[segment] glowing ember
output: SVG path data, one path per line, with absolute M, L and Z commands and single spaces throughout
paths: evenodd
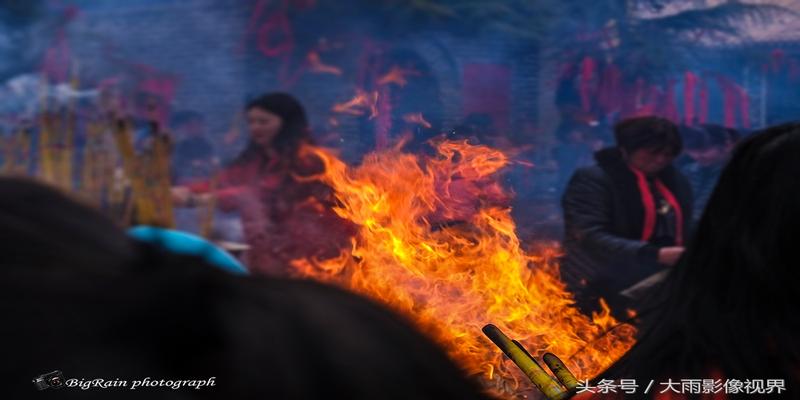
M 357 88 L 355 97 L 347 102 L 335 104 L 331 111 L 337 113 L 341 113 L 359 116 L 364 115 L 368 110 L 370 114 L 369 119 L 375 118 L 378 114 L 377 105 L 379 94 L 377 91 L 367 92 Z
M 378 85 L 386 85 L 392 83 L 397 85 L 401 87 L 405 86 L 408 82 L 406 77 L 413 75 L 418 76 L 420 72 L 410 69 L 403 69 L 394 65 L 386 74 L 380 77 L 377 81 Z
M 410 123 L 414 123 L 422 126 L 427 129 L 429 129 L 433 126 L 423 117 L 422 113 L 410 113 L 412 114 L 407 114 L 402 117 L 404 121 Z
M 324 64 L 320 59 L 320 55 L 316 51 L 312 51 L 308 53 L 306 59 L 309 66 L 309 70 L 312 72 L 324 74 L 331 74 L 339 76 L 343 73 L 340 68 L 330 65 Z
M 294 265 L 299 275 L 337 284 L 386 304 L 413 320 L 422 330 L 435 339 L 470 373 L 481 374 L 488 387 L 499 393 L 510 393 L 530 388 L 529 381 L 520 386 L 521 375 L 480 332 L 484 324 L 493 323 L 510 336 L 518 340 L 538 358 L 547 350 L 560 356 L 580 380 L 592 377 L 624 353 L 633 343 L 634 328 L 624 325 L 605 333 L 617 324 L 605 306 L 602 314 L 587 318 L 574 307 L 572 297 L 558 277 L 558 267 L 554 260 L 558 253 L 555 243 L 542 244 L 531 255 L 522 250 L 508 209 L 490 205 L 486 193 L 470 193 L 470 189 L 485 192 L 492 175 L 510 162 L 504 153 L 484 146 L 473 146 L 466 143 L 445 141 L 437 145 L 438 156 L 424 159 L 401 151 L 399 147 L 368 155 L 360 166 L 351 168 L 324 150 L 305 148 L 323 158 L 327 169 L 319 178 L 333 187 L 341 204 L 336 210 L 339 215 L 352 221 L 361 228 L 351 247 L 336 260 L 295 260 Z M 450 191 L 457 183 L 478 206 L 460 209 L 466 196 Z

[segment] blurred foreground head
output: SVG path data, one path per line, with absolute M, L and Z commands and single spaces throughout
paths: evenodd
M 61 369 L 65 378 L 127 381 L 127 387 L 90 388 L 66 387 L 58 390 L 58 398 L 239 399 L 312 399 L 323 398 L 372 399 L 474 399 L 485 398 L 440 349 L 396 315 L 366 299 L 344 291 L 313 282 L 237 277 L 208 265 L 198 258 L 171 254 L 150 245 L 130 241 L 121 230 L 99 214 L 51 188 L 28 181 L 1 180 L 0 211 L 5 252 L 14 255 L 4 259 L 0 272 L 0 338 L 2 392 L 5 398 L 27 398 L 39 395 L 31 380 L 43 373 Z M 130 391 L 133 381 L 148 377 L 152 380 L 197 380 L 215 377 L 215 386 L 199 388 L 140 387 Z
M 27 178 L 14 178 L 0 177 L 0 255 L 0 269 L 6 270 L 13 267 L 23 267 L 38 271 L 52 271 L 60 269 L 86 270 L 93 269 L 104 273 L 117 270 L 117 265 L 133 256 L 134 250 L 132 243 L 125 234 L 113 221 L 86 205 L 59 190 Z

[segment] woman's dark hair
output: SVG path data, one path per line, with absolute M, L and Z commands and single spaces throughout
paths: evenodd
M 87 274 L 74 270 L 61 274 L 36 273 L 23 269 L 0 271 L 0 310 L 3 314 L 0 373 L 8 384 L 2 390 L 11 398 L 28 398 L 35 390 L 30 379 L 59 368 L 67 379 L 124 379 L 129 387 L 80 389 L 72 387 L 60 390 L 59 398 L 110 398 L 142 397 L 164 399 L 426 399 L 486 399 L 475 382 L 467 378 L 442 350 L 393 313 L 368 300 L 336 288 L 309 281 L 235 277 L 203 263 L 200 259 L 170 254 L 151 246 L 142 245 L 136 271 L 125 276 L 88 279 Z M 204 380 L 215 376 L 215 386 L 199 388 L 142 387 L 130 391 L 133 381 L 148 377 L 156 381 Z
M 618 123 L 614 127 L 614 135 L 618 147 L 624 150 L 629 154 L 637 150 L 642 149 L 669 150 L 672 154 L 676 155 L 680 153 L 682 149 L 682 140 L 677 126 L 670 121 L 664 118 L 652 116 L 645 117 L 637 117 L 624 120 Z
M 45 270 L 97 268 L 108 271 L 114 270 L 116 261 L 133 255 L 131 242 L 120 227 L 109 218 L 58 189 L 28 178 L 16 177 L 0 177 L 0 263 L 4 269 L 17 264 L 24 264 L 32 268 Z
M 271 143 L 279 155 L 293 161 L 297 158 L 299 149 L 302 144 L 311 144 L 312 140 L 305 110 L 298 100 L 289 94 L 277 92 L 263 95 L 248 102 L 245 109 L 250 110 L 255 108 L 275 114 L 282 119 L 282 127 Z M 235 164 L 249 162 L 255 159 L 263 159 L 266 155 L 263 148 L 251 141 L 233 162 Z
M 711 378 L 712 372 L 735 379 L 785 379 L 788 390 L 797 391 L 800 386 L 800 317 L 797 293 L 797 239 L 800 234 L 800 125 L 796 123 L 768 128 L 740 143 L 722 174 L 683 258 L 673 269 L 649 308 L 643 311 L 645 322 L 637 344 L 601 377 L 607 378 L 634 378 L 646 381 L 652 379 Z
M 128 239 L 123 230 L 96 211 L 53 188 L 26 179 L 0 178 L 0 237 L 3 246 L 0 258 L 0 341 L 2 392 L 5 398 L 32 398 L 36 392 L 32 378 L 60 369 L 66 379 L 127 381 L 127 387 L 71 387 L 60 390 L 58 398 L 241 399 L 245 398 L 308 399 L 328 398 L 355 399 L 485 399 L 476 385 L 440 349 L 399 316 L 360 296 L 310 281 L 297 281 L 235 276 L 205 263 L 201 258 L 169 253 L 160 247 Z M 173 389 L 168 386 L 130 388 L 134 381 L 146 378 L 157 381 L 193 381 L 216 377 L 215 387 Z

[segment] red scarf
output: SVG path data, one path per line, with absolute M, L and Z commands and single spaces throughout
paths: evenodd
M 636 177 L 638 186 L 645 212 L 644 219 L 644 224 L 641 239 L 643 241 L 648 241 L 651 237 L 655 228 L 656 220 L 656 210 L 654 197 L 644 173 L 634 168 L 629 166 L 629 169 L 633 172 Z M 655 186 L 667 202 L 675 209 L 676 229 L 675 246 L 679 246 L 683 245 L 683 216 L 681 207 L 676 198 L 660 179 L 655 179 Z

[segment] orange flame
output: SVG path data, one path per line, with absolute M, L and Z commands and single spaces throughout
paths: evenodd
M 333 112 L 360 116 L 365 114 L 367 109 L 370 113 L 369 119 L 375 118 L 378 114 L 377 105 L 379 94 L 377 91 L 367 92 L 357 88 L 355 97 L 347 102 L 335 104 L 332 109 Z
M 378 85 L 385 85 L 393 83 L 401 87 L 405 86 L 408 82 L 407 76 L 416 76 L 420 75 L 419 72 L 412 69 L 404 69 L 397 66 L 393 66 L 387 73 L 379 78 L 377 82 Z
M 406 114 L 402 117 L 405 122 L 417 124 L 422 126 L 427 129 L 429 129 L 433 126 L 423 117 L 422 113 L 409 113 L 411 114 Z
M 602 313 L 587 317 L 575 308 L 572 296 L 561 281 L 555 259 L 560 251 L 554 243 L 541 243 L 535 252 L 527 253 L 521 248 L 509 207 L 494 206 L 486 189 L 494 174 L 510 162 L 505 154 L 485 146 L 474 146 L 464 142 L 444 141 L 436 144 L 437 156 L 424 159 L 401 151 L 400 146 L 367 155 L 360 166 L 351 168 L 324 150 L 313 148 L 304 149 L 321 157 L 327 167 L 319 179 L 333 187 L 340 204 L 334 211 L 360 227 L 351 247 L 335 260 L 296 260 L 292 263 L 299 275 L 339 285 L 382 302 L 414 321 L 420 329 L 439 342 L 462 367 L 473 374 L 481 374 L 488 388 L 498 393 L 513 393 L 520 390 L 519 373 L 481 333 L 482 326 L 491 322 L 527 347 L 536 358 L 548 351 L 559 355 L 579 379 L 592 378 L 624 353 L 633 343 L 634 328 L 628 325 L 618 326 L 604 302 Z M 476 203 L 471 212 L 456 212 L 458 200 L 464 200 L 464 192 Z M 460 186 L 473 189 L 457 194 L 452 192 L 453 184 L 466 181 L 470 184 Z M 443 218 L 445 223 L 432 223 Z
M 320 73 L 325 74 L 323 73 L 331 74 L 339 76 L 342 75 L 342 71 L 340 68 L 330 65 L 324 64 L 320 59 L 319 53 L 315 51 L 310 51 L 307 56 L 306 59 L 309 65 L 309 69 L 311 72 Z

